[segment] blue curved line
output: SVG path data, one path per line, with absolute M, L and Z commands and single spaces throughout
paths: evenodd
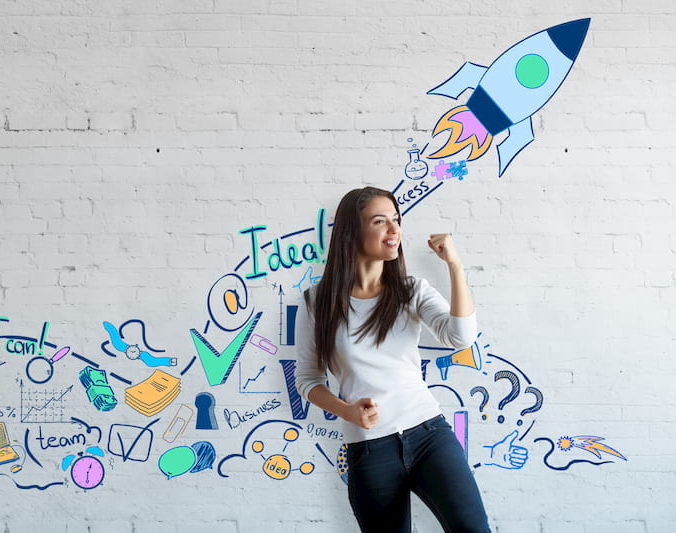
M 418 348 L 423 349 L 430 350 L 447 351 L 451 351 L 455 350 L 454 348 L 438 347 L 426 346 L 418 345 Z
M 230 454 L 220 460 L 217 469 L 218 476 L 229 478 L 230 476 L 221 472 L 222 465 L 227 461 L 232 458 L 238 457 L 246 459 L 245 451 L 249 440 L 252 435 L 256 430 L 264 425 L 271 423 L 280 423 L 295 426 L 299 431 L 303 429 L 301 425 L 287 420 L 282 420 L 275 419 L 262 422 L 253 428 L 246 436 L 242 446 L 242 453 L 236 453 Z
M 435 387 L 440 387 L 445 388 L 449 390 L 454 393 L 461 407 L 464 407 L 464 403 L 460 395 L 454 389 L 449 386 L 440 384 L 436 384 L 428 386 L 428 389 L 431 389 Z
M 98 435 L 97 444 L 100 443 L 102 435 L 102 430 L 97 426 L 91 426 L 84 421 L 78 418 L 74 417 L 71 416 L 71 422 L 76 423 L 78 423 L 86 427 L 87 434 L 91 433 L 92 429 L 96 429 L 98 431 Z
M 166 352 L 166 350 L 158 349 L 151 347 L 146 338 L 146 330 L 145 325 L 143 321 L 139 319 L 130 319 L 123 323 L 119 328 L 120 335 L 124 338 L 122 331 L 127 324 L 134 323 L 139 323 L 141 327 L 142 333 L 142 337 L 144 345 L 150 350 L 157 353 L 161 353 Z
M 64 485 L 64 482 L 53 482 L 43 486 L 35 485 L 36 484 L 30 485 L 22 485 L 13 480 L 8 474 L 2 473 L 0 475 L 8 477 L 14 483 L 17 488 L 25 490 L 30 489 L 37 489 L 42 491 L 52 486 L 57 485 Z
M 566 465 L 562 467 L 558 467 L 550 465 L 547 461 L 549 457 L 553 452 L 555 448 L 554 442 L 551 439 L 543 437 L 534 439 L 534 442 L 545 441 L 550 444 L 550 450 L 545 455 L 543 459 L 544 464 L 549 468 L 553 470 L 559 471 L 563 471 L 569 469 L 573 464 L 580 463 L 586 463 L 591 464 L 597 466 L 614 462 L 612 461 L 595 462 L 588 460 L 577 459 L 571 461 Z
M 532 384 L 532 383 L 525 373 L 515 365 L 509 361 L 505 359 L 494 354 L 488 353 L 487 352 L 487 356 L 492 357 L 493 357 L 504 362 L 508 364 L 518 371 L 523 377 L 527 382 L 528 384 Z
M 38 461 L 32 453 L 29 446 L 28 442 L 29 428 L 26 428 L 24 436 L 24 446 L 26 453 L 36 464 L 42 468 L 44 468 L 42 464 Z
M 35 338 L 28 337 L 22 336 L 15 336 L 7 335 L 5 336 L 0 336 L 0 338 L 12 339 L 17 340 L 24 340 L 33 342 L 37 343 L 37 339 Z
M 193 358 L 191 360 L 187 365 L 180 373 L 180 375 L 184 375 L 191 367 L 194 363 L 196 359 L 196 356 L 193 356 Z
M 248 260 L 250 256 L 246 256 L 234 269 L 234 272 L 238 272 L 236 271 Z
M 110 341 L 106 340 L 100 346 L 102 351 L 107 355 L 113 357 L 117 357 L 117 354 L 113 353 L 112 352 L 108 350 L 106 346 L 108 345 Z

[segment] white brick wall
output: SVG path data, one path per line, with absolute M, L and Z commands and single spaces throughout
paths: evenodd
M 260 421 L 274 418 L 293 421 L 279 359 L 295 359 L 293 347 L 283 346 L 275 357 L 248 347 L 239 359 L 244 380 L 267 368 L 255 386 L 268 394 L 240 394 L 236 367 L 225 385 L 208 387 L 198 360 L 183 378 L 179 403 L 194 404 L 195 394 L 207 390 L 215 396 L 218 432 L 190 429 L 171 446 L 160 438 L 175 408 L 162 411 L 148 463 L 125 462 L 105 451 L 106 483 L 86 494 L 73 486 L 22 490 L 14 485 L 42 485 L 69 477 L 58 467 L 63 456 L 80 448 L 40 449 L 34 434 L 71 435 L 79 431 L 74 424 L 30 424 L 8 414 L 21 406 L 19 387 L 29 356 L 8 353 L 5 336 L 38 337 L 44 321 L 51 322 L 47 341 L 71 349 L 135 383 L 151 373 L 140 362 L 104 355 L 102 321 L 144 320 L 148 342 L 179 359 L 176 376 L 195 353 L 188 329 L 204 330 L 209 287 L 250 253 L 249 238 L 238 232 L 253 225 L 266 225 L 260 243 L 312 226 L 322 206 L 330 219 L 344 192 L 368 183 L 391 190 L 403 177 L 410 137 L 423 147 L 438 117 L 454 105 L 451 100 L 425 94 L 468 61 L 488 65 L 507 48 L 531 34 L 561 22 L 591 16 L 591 27 L 577 62 L 553 99 L 532 118 L 535 138 L 498 180 L 495 148 L 469 165 L 465 181 L 450 180 L 405 216 L 403 231 L 408 269 L 447 293 L 448 283 L 442 263 L 430 261 L 425 240 L 430 232 L 452 231 L 464 258 L 487 350 L 516 364 L 545 395 L 543 409 L 526 417 L 537 422 L 524 442 L 530 458 L 521 471 L 480 466 L 474 470 L 495 532 L 655 533 L 672 531 L 676 516 L 675 393 L 676 202 L 676 4 L 671 0 L 518 1 L 416 0 L 207 0 L 0 1 L 2 77 L 0 79 L 0 316 L 11 320 L 0 325 L 0 418 L 20 452 L 25 431 L 44 468 L 26 459 L 19 474 L 0 464 L 2 531 L 118 532 L 193 531 L 264 532 L 357 531 L 343 483 L 315 446 L 317 441 L 333 460 L 340 442 L 301 437 L 286 450 L 294 465 L 311 460 L 315 472 L 275 482 L 262 472 L 260 457 L 228 463 L 230 478 L 214 472 L 220 458 L 240 451 L 244 437 Z M 55 365 L 55 376 L 41 390 L 60 390 L 74 383 L 65 411 L 105 430 L 113 423 L 145 425 L 148 421 L 123 403 L 123 384 L 110 379 L 120 404 L 110 413 L 99 413 L 87 401 L 76 375 L 86 364 L 70 356 Z M 533 438 L 597 434 L 629 459 L 599 466 L 577 464 L 557 473 L 542 462 L 549 447 Z M 481 461 L 482 445 L 497 442 L 513 428 L 495 422 L 503 383 L 492 383 L 489 421 L 480 420 L 478 400 L 466 392 L 481 379 L 471 371 L 451 373 L 448 383 L 463 394 L 470 417 L 470 465 Z M 277 343 L 279 298 L 271 283 L 283 283 L 289 302 L 305 267 L 274 273 L 250 283 L 250 297 L 263 316 L 255 332 Z M 173 445 L 185 445 L 208 439 L 218 451 L 214 469 L 166 480 L 156 467 L 159 456 Z M 283 405 L 232 431 L 227 426 L 222 410 L 253 410 L 273 396 Z M 431 513 L 413 497 L 414 532 L 441 531 Z M 311 406 L 308 418 L 295 423 L 340 428 Z M 284 441 L 278 433 L 265 432 L 265 454 L 280 453 Z M 557 452 L 549 463 L 596 458 L 582 451 Z M 205 337 L 222 350 L 232 336 L 212 326 Z M 433 360 L 428 367 L 428 383 L 440 382 Z M 451 414 L 458 404 L 439 396 L 445 410 Z M 523 409 L 532 398 L 523 396 L 513 403 Z

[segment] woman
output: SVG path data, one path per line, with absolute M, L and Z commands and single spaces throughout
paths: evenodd
M 478 488 L 465 460 L 463 450 L 422 377 L 418 344 L 422 321 L 442 344 L 462 348 L 471 346 L 477 335 L 476 316 L 460 259 L 449 234 L 432 234 L 428 246 L 449 266 L 452 306 L 424 279 L 407 276 L 401 243 L 400 214 L 395 197 L 388 191 L 370 187 L 350 191 L 342 199 L 336 211 L 325 271 L 319 284 L 305 291 L 305 307 L 298 317 L 297 389 L 303 398 L 343 419 L 343 433 L 347 448 L 349 501 L 362 532 L 411 532 L 410 490 L 416 493 L 435 515 L 446 532 L 488 532 L 489 528 Z M 326 385 L 327 368 L 340 382 L 340 398 L 335 396 Z

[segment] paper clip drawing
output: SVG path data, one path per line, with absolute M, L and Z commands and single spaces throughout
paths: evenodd
M 173 443 L 184 432 L 193 416 L 194 412 L 193 408 L 186 404 L 181 404 L 179 408 L 162 436 L 163 440 L 169 443 Z

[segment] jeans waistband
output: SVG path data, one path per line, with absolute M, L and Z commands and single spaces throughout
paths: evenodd
M 443 414 L 439 414 L 412 427 L 406 429 L 402 431 L 402 436 L 412 432 L 432 422 L 445 418 Z M 380 437 L 372 439 L 368 439 L 365 441 L 359 441 L 351 444 L 357 444 L 363 442 L 374 443 L 397 438 L 399 434 L 398 431 L 390 434 Z

